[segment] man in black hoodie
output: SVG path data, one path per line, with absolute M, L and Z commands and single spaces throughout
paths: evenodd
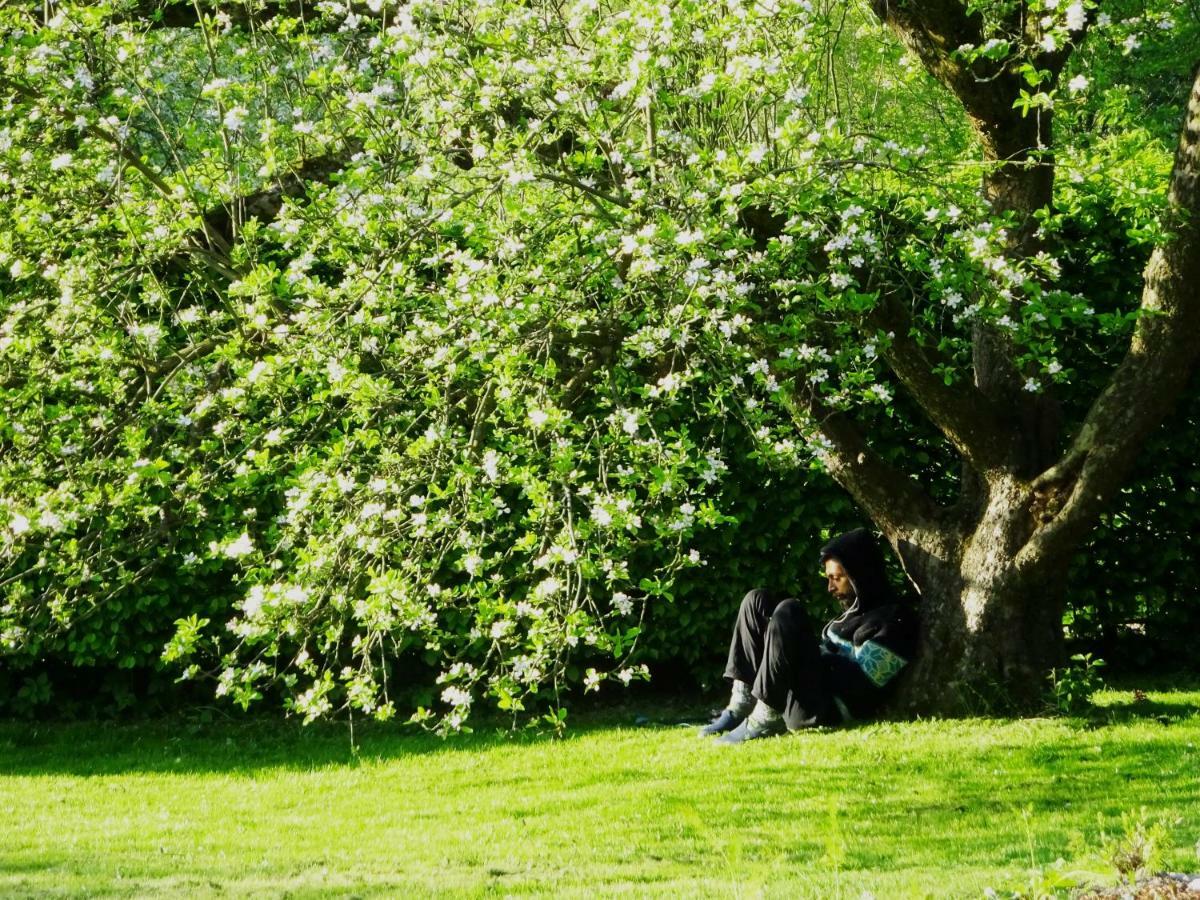
M 911 605 L 898 601 L 886 579 L 882 554 L 869 532 L 859 529 L 838 536 L 820 549 L 829 591 L 839 600 L 844 612 L 826 624 L 818 637 L 801 602 L 783 598 L 762 589 L 750 590 L 742 601 L 732 639 L 725 676 L 734 682 L 730 703 L 700 734 L 717 736 L 720 743 L 737 743 L 803 728 L 870 717 L 887 698 L 895 675 L 915 656 L 918 625 Z

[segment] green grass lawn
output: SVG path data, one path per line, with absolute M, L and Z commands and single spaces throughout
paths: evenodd
M 1100 695 L 1103 712 L 1093 718 L 882 723 L 785 737 L 738 747 L 714 747 L 680 725 L 633 726 L 636 710 L 609 711 L 580 722 L 563 740 L 480 732 L 445 741 L 382 725 L 357 731 L 359 754 L 352 754 L 345 726 L 300 727 L 289 722 L 90 724 L 0 723 L 0 896 L 113 895 L 234 896 L 612 895 L 836 897 L 972 896 L 1029 883 L 1031 868 L 1080 857 L 1129 812 L 1171 822 L 1163 867 L 1198 871 L 1195 845 L 1200 836 L 1200 689 L 1154 692 L 1140 705 L 1126 692 Z

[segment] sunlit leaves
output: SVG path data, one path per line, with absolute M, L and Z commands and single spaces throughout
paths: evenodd
M 7 9 L 0 127 L 0 293 L 0 559 L 0 646 L 19 665 L 54 646 L 90 656 L 142 621 L 166 662 L 244 706 L 270 694 L 307 719 L 343 708 L 460 728 L 480 702 L 531 713 L 572 685 L 631 681 L 643 604 L 669 602 L 674 576 L 703 562 L 690 543 L 698 531 L 722 525 L 721 491 L 739 462 L 724 457 L 714 417 L 749 431 L 758 457 L 790 470 L 810 466 L 823 445 L 791 399 L 811 393 L 828 409 L 891 414 L 898 387 L 880 362 L 894 335 L 870 323 L 881 296 L 900 298 L 947 384 L 969 376 L 968 336 L 979 321 L 1011 332 L 1032 390 L 1073 373 L 1061 339 L 1123 323 L 1057 285 L 1064 260 L 1052 249 L 1027 261 L 1006 257 L 1006 228 L 982 203 L 965 119 L 863 10 L 816 3 L 381 3 L 371 16 L 333 3 L 310 19 L 211 15 L 193 28 L 159 28 L 92 4 L 60 5 L 51 21 Z M 1063 155 L 1081 180 L 1062 193 L 1067 208 L 1092 214 L 1106 160 L 1129 153 L 1131 227 L 1151 236 L 1156 220 L 1140 174 L 1161 157 L 1148 141 L 1113 142 Z M 1002 36 L 961 55 L 977 64 L 1003 64 L 1014 45 Z M 148 583 L 169 582 L 180 622 L 171 635 Z M 1078 14 L 1048 5 L 1056 35 Z M 1030 61 L 1031 91 L 1047 87 Z

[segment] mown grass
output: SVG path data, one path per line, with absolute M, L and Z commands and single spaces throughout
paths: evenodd
M 846 730 L 809 733 L 732 748 L 713 747 L 679 725 L 633 726 L 635 711 L 609 712 L 577 724 L 564 740 L 481 732 L 445 741 L 387 726 L 358 731 L 353 753 L 345 726 L 303 727 L 270 721 L 202 725 L 164 722 L 125 725 L 0 723 L 0 896 L 337 896 L 616 895 L 827 897 L 979 896 L 984 890 L 1028 883 L 1029 871 L 1097 843 L 1101 830 L 1120 831 L 1122 814 L 1145 807 L 1147 818 L 1172 821 L 1166 868 L 1200 870 L 1194 847 L 1200 835 L 1200 689 L 1152 692 L 1147 702 L 1134 703 L 1130 693 L 1109 692 L 1098 698 L 1103 710 L 1089 719 L 968 720 L 870 724 Z

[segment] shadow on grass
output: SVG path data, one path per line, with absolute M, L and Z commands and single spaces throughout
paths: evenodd
M 707 721 L 711 698 L 692 696 L 649 696 L 628 702 L 590 708 L 571 717 L 571 726 L 561 738 L 546 730 L 510 730 L 511 719 L 480 717 L 473 732 L 442 738 L 399 723 L 356 723 L 352 733 L 346 721 L 309 724 L 267 716 L 229 716 L 202 722 L 196 714 L 128 722 L 35 722 L 0 720 L 0 777 L 53 775 L 102 776 L 129 774 L 251 773 L 270 770 L 307 771 L 329 767 L 351 767 L 405 757 L 474 754 L 523 747 L 566 745 L 598 732 L 621 730 L 689 730 Z M 1075 720 L 1082 731 L 1141 721 L 1157 722 L 1166 727 L 1200 716 L 1200 693 L 1178 699 L 1136 700 L 1131 698 L 1095 708 L 1088 718 Z M 872 723 L 854 723 L 839 730 L 856 730 Z M 1053 755 L 1038 760 L 1043 764 L 1052 763 Z
M 67 774 L 81 776 L 100 776 L 133 773 L 185 774 L 207 772 L 249 773 L 267 769 L 305 771 L 333 766 L 355 766 L 380 760 L 419 755 L 475 753 L 497 747 L 530 745 L 557 739 L 551 733 L 507 732 L 497 725 L 445 738 L 415 730 L 410 726 L 375 723 L 354 725 L 353 736 L 348 723 L 317 723 L 310 725 L 266 717 L 198 724 L 179 717 L 129 723 L 81 722 L 0 722 L 0 772 L 9 775 Z
M 1165 725 L 1184 720 L 1200 714 L 1200 702 L 1145 700 L 1131 700 L 1124 702 L 1109 704 L 1095 709 L 1090 718 L 1096 728 L 1110 723 L 1114 724 L 1140 720 L 1155 720 Z
M 707 705 L 693 697 L 606 706 L 588 710 L 560 736 L 545 728 L 512 728 L 511 719 L 481 716 L 470 724 L 474 730 L 444 738 L 401 723 L 356 722 L 352 730 L 347 721 L 306 724 L 265 715 L 225 716 L 203 721 L 195 714 L 127 721 L 29 721 L 0 719 L 0 775 L 50 775 L 103 776 L 139 773 L 183 774 L 216 772 L 249 773 L 263 769 L 305 771 L 332 766 L 354 766 L 396 758 L 483 752 L 496 749 L 569 743 L 596 732 L 617 729 L 674 728 L 706 722 Z

